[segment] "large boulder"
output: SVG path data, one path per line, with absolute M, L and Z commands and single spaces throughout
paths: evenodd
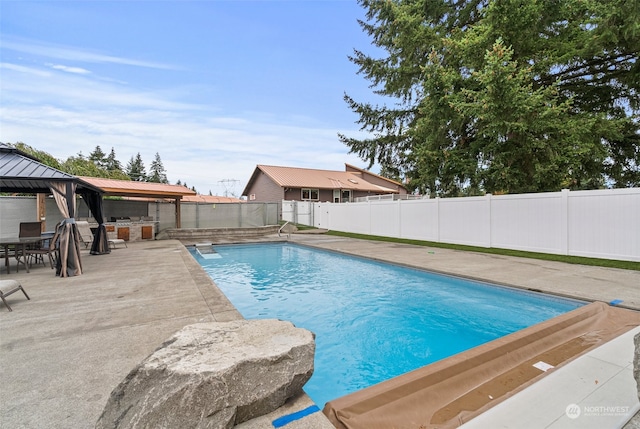
M 300 392 L 303 386 L 312 375 L 315 346 L 313 334 L 305 329 L 297 328 L 289 322 L 276 320 L 239 320 L 225 323 L 212 322 L 190 325 L 175 334 L 133 370 L 113 391 L 95 428 L 230 428 L 237 424 L 270 412 L 278 408 L 290 397 Z
M 633 375 L 635 379 L 637 387 L 638 395 L 640 400 L 640 332 L 634 336 L 634 342 L 635 348 L 633 362 Z M 640 429 L 640 410 L 623 426 L 623 429 Z
M 633 374 L 636 381 L 639 400 L 640 398 L 640 332 L 634 336 L 634 342 L 635 348 L 633 366 Z

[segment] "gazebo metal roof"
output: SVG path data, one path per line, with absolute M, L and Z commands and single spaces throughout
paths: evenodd
M 77 177 L 48 166 L 38 161 L 37 159 L 26 153 L 5 143 L 0 143 L 0 192 L 17 193 L 52 193 L 47 182 L 72 182 L 76 183 L 78 188 L 103 193 L 103 190 Z

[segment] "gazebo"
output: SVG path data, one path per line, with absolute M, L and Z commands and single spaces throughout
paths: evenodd
M 91 254 L 102 254 L 110 252 L 107 239 L 102 204 L 102 198 L 103 190 L 77 177 L 43 164 L 36 158 L 5 143 L 0 143 L 0 192 L 13 193 L 52 194 L 64 219 L 58 226 L 60 241 L 60 254 L 56 274 L 63 277 L 74 276 L 82 274 L 79 237 L 75 223 L 76 207 L 76 194 L 80 194 L 86 202 L 92 214 L 100 226 L 94 236 L 91 248 Z

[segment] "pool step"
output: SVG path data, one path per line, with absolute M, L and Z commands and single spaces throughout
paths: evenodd
M 209 243 L 196 243 L 195 248 L 199 255 L 205 259 L 214 259 L 221 258 L 221 256 L 213 247 L 212 243 L 208 242 Z

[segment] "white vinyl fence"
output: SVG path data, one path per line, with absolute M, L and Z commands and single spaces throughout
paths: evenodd
M 310 226 L 315 224 L 314 219 L 314 203 L 307 201 L 290 201 L 282 200 L 282 216 L 283 220 L 293 222 L 304 225 L 308 225 Z
M 327 229 L 354 233 L 447 243 L 609 259 L 640 261 L 640 188 L 582 191 L 492 196 L 388 201 L 373 201 L 350 203 L 313 203 L 313 214 L 297 218 L 290 217 L 297 212 L 306 212 L 305 208 L 290 208 L 285 212 L 283 203 L 283 219 Z

